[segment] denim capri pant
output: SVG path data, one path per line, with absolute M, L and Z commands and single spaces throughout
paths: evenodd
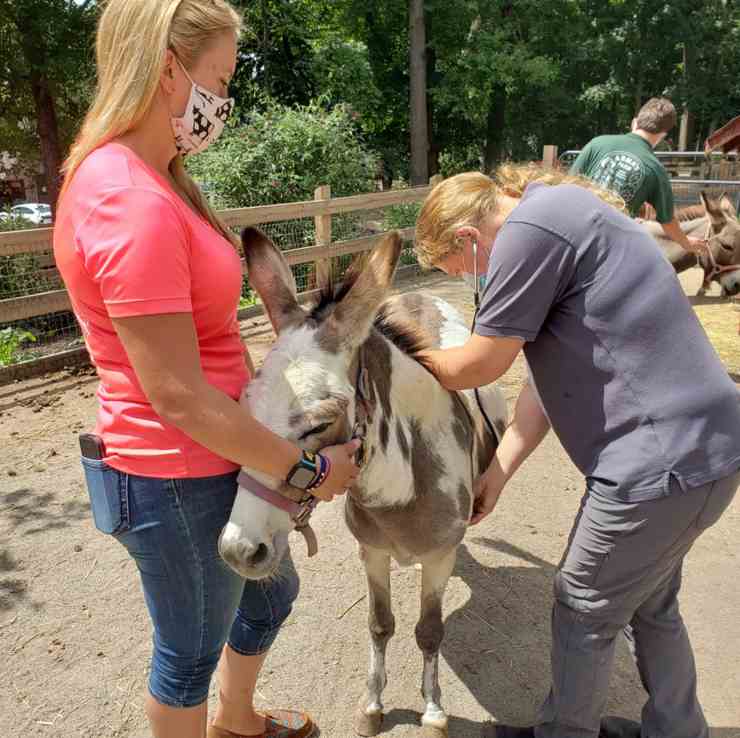
M 124 546 L 137 565 L 146 602 L 153 626 L 153 651 L 148 689 L 158 702 L 175 707 L 193 707 L 207 700 L 210 682 L 225 642 L 240 655 L 258 655 L 268 650 L 276 637 L 281 625 L 290 613 L 299 588 L 298 577 L 289 555 L 285 557 L 281 570 L 275 578 L 258 582 L 245 580 L 231 570 L 220 558 L 217 548 L 218 537 L 230 514 L 237 490 L 236 473 L 202 478 L 166 479 L 130 475 L 113 469 L 102 461 L 82 458 L 96 528 L 116 538 Z

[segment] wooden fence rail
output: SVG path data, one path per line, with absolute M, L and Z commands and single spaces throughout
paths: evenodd
M 316 246 L 291 249 L 284 252 L 289 264 L 321 263 L 335 257 L 354 254 L 372 249 L 380 236 L 375 235 L 342 241 L 331 242 L 331 218 L 333 214 L 380 208 L 399 204 L 421 202 L 431 189 L 427 186 L 387 192 L 338 198 L 323 198 L 329 187 L 318 187 L 317 192 L 323 199 L 312 201 L 226 210 L 219 213 L 223 220 L 231 227 L 242 227 L 312 217 L 317 221 Z M 71 309 L 65 289 L 46 292 L 0 300 L 0 324 Z M 52 248 L 52 228 L 40 228 L 36 229 L 0 233 L 0 257 L 49 252 Z M 403 231 L 405 238 L 413 238 L 414 228 L 408 228 Z
M 218 214 L 233 229 L 312 217 L 315 223 L 315 245 L 285 250 L 284 255 L 289 265 L 315 263 L 317 276 L 327 272 L 332 258 L 370 251 L 384 235 L 380 233 L 347 240 L 332 241 L 332 215 L 378 209 L 396 205 L 421 202 L 439 178 L 433 178 L 429 186 L 335 198 L 331 198 L 328 186 L 317 187 L 314 200 L 310 201 L 224 210 Z M 59 289 L 0 300 L 0 327 L 8 323 L 71 310 L 70 300 L 66 290 Z M 0 233 L 0 257 L 7 257 L 36 254 L 37 268 L 44 268 L 46 275 L 56 274 L 52 258 L 48 256 L 52 249 L 52 227 Z M 7 367 L 0 367 L 0 384 L 46 371 L 68 362 L 85 360 L 85 349 L 74 349 L 60 354 L 38 358 Z M 240 316 L 261 314 L 262 308 L 258 305 L 241 311 Z M 413 240 L 415 228 L 411 227 L 401 231 L 405 239 Z

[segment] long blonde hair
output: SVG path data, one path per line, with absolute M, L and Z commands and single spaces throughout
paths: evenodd
M 155 97 L 167 50 L 172 50 L 187 69 L 191 69 L 199 57 L 219 35 L 229 31 L 240 32 L 242 23 L 241 15 L 225 0 L 109 0 L 99 21 L 96 40 L 97 86 L 94 99 L 62 170 L 65 176 L 61 197 L 84 159 L 94 150 L 134 128 L 143 120 Z M 207 221 L 226 238 L 236 245 L 237 239 L 220 220 L 184 167 L 182 156 L 177 155 L 170 165 L 170 171 L 175 181 Z
M 459 228 L 466 226 L 478 227 L 485 217 L 496 211 L 499 195 L 503 194 L 512 197 L 521 197 L 528 184 L 538 181 L 548 185 L 567 184 L 576 184 L 592 191 L 603 200 L 624 212 L 626 208 L 624 201 L 617 193 L 603 189 L 584 177 L 567 175 L 556 170 L 547 169 L 531 164 L 521 165 L 503 164 L 489 177 L 479 172 L 470 172 L 456 175 L 437 184 L 432 190 L 424 202 L 416 223 L 416 237 L 414 250 L 422 267 L 432 268 L 441 260 L 461 249 L 462 245 L 457 241 L 456 233 Z

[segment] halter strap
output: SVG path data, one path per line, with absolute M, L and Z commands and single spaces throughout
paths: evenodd
M 357 466 L 363 466 L 366 460 L 366 446 L 365 441 L 368 425 L 372 420 L 372 406 L 369 397 L 369 375 L 363 359 L 363 351 L 361 346 L 358 352 L 358 363 L 355 390 L 355 422 L 352 433 L 352 439 L 360 439 L 360 446 L 355 455 L 355 462 Z
M 711 270 L 708 276 L 705 276 L 704 282 L 704 286 L 707 287 L 709 282 L 716 276 L 723 273 L 740 270 L 740 265 L 733 264 L 727 265 L 718 265 L 711 248 L 710 239 L 712 224 L 711 219 L 708 215 L 708 221 L 704 239 L 705 243 L 704 248 L 711 266 Z
M 243 470 L 238 473 L 237 480 L 238 484 L 251 492 L 265 501 L 283 510 L 289 514 L 292 519 L 296 519 L 303 512 L 304 506 L 285 495 L 269 488 L 261 483 Z
M 307 546 L 308 556 L 311 557 L 318 552 L 318 544 L 316 535 L 310 524 L 310 516 L 318 502 L 317 498 L 302 491 L 303 501 L 297 502 L 278 492 L 267 487 L 241 469 L 237 477 L 238 485 L 270 504 L 287 512 L 295 523 L 296 530 L 304 537 Z
M 237 483 L 246 490 L 272 505 L 288 513 L 295 524 L 296 530 L 305 537 L 309 557 L 314 555 L 318 550 L 318 543 L 315 533 L 310 525 L 310 517 L 319 500 L 313 495 L 296 487 L 288 486 L 279 492 L 269 488 L 242 469 L 237 476 Z M 369 378 L 363 359 L 362 346 L 358 353 L 358 369 L 355 390 L 356 407 L 355 420 L 352 437 L 360 439 L 361 445 L 356 454 L 355 461 L 359 467 L 365 463 L 365 438 L 367 431 L 367 425 L 372 419 L 372 409 L 369 397 Z

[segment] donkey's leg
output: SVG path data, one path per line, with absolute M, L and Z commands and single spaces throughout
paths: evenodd
M 425 711 L 422 717 L 424 735 L 430 738 L 441 738 L 447 735 L 447 717 L 441 705 L 441 693 L 438 677 L 438 664 L 439 650 L 444 634 L 444 627 L 442 619 L 442 602 L 445 589 L 455 563 L 456 549 L 452 549 L 439 558 L 422 561 L 422 579 L 421 612 L 416 628 L 417 643 L 423 655 L 422 695 L 425 702 Z
M 385 663 L 386 646 L 395 629 L 395 620 L 391 610 L 390 591 L 390 555 L 380 550 L 360 546 L 360 557 L 365 567 L 367 577 L 369 604 L 370 659 L 366 693 L 360 702 L 355 724 L 356 732 L 362 736 L 374 736 L 380 731 L 383 707 L 381 697 L 387 681 Z
M 696 296 L 701 297 L 705 296 L 707 292 L 711 287 L 710 272 L 706 269 L 704 269 L 704 275 L 701 287 L 698 290 Z

